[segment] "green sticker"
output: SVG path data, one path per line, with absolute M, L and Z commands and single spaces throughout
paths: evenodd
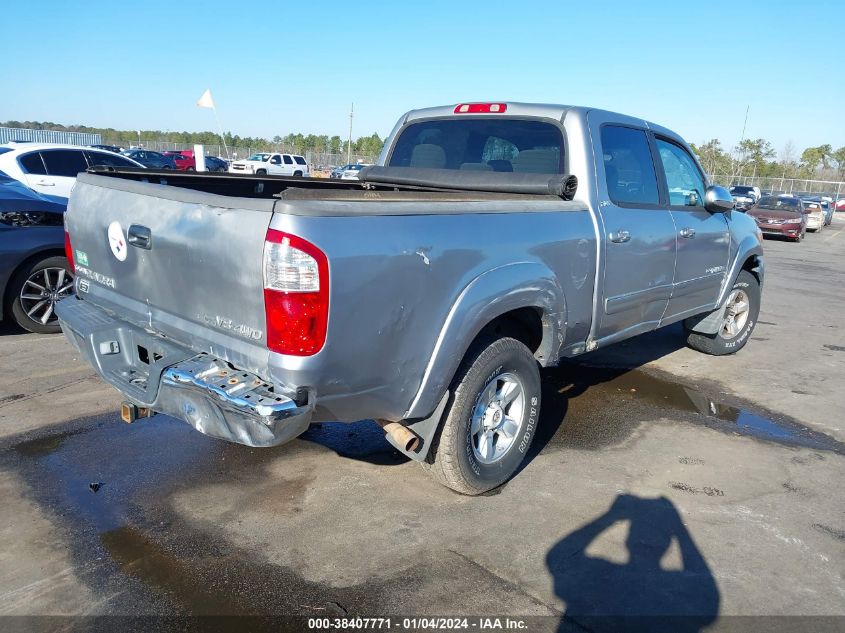
M 86 252 L 80 250 L 76 250 L 76 263 L 85 266 L 89 265 L 87 254 Z

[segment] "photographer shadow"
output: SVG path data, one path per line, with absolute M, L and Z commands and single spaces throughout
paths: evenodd
M 573 623 L 594 631 L 661 631 L 680 633 L 700 631 L 718 617 L 720 597 L 714 577 L 672 503 L 667 498 L 645 499 L 630 495 L 619 495 L 606 513 L 561 539 L 547 552 L 546 563 L 554 581 L 555 594 L 567 604 L 558 631 L 571 630 Z M 627 561 L 623 563 L 588 555 L 587 550 L 600 535 L 621 521 L 631 525 L 626 539 Z M 678 546 L 671 553 L 673 542 Z

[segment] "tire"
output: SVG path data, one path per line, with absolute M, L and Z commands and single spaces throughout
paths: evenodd
M 522 343 L 512 338 L 501 338 L 494 340 L 486 339 L 475 343 L 463 360 L 450 389 L 450 399 L 444 414 L 444 422 L 436 435 L 424 466 L 437 481 L 457 492 L 467 495 L 476 495 L 500 486 L 513 476 L 527 454 L 535 434 L 540 407 L 541 387 L 538 364 L 530 350 Z M 488 396 L 492 396 L 493 403 L 484 408 Z M 501 407 L 502 395 L 511 399 Z M 477 431 L 473 434 L 473 420 Z
M 717 356 L 736 353 L 746 345 L 756 324 L 760 309 L 761 295 L 760 285 L 756 277 L 749 271 L 741 271 L 732 287 L 724 306 L 719 310 L 726 310 L 726 316 L 718 332 L 712 335 L 695 332 L 687 330 L 687 345 L 691 348 L 706 354 Z M 729 326 L 726 306 L 736 307 L 741 303 L 743 294 L 747 304 L 747 309 L 741 313 L 737 312 L 736 316 L 745 315 L 740 325 L 734 320 L 735 331 Z
M 255 175 L 263 176 L 267 174 L 267 173 L 266 169 L 260 169 L 255 172 Z
M 302 172 L 297 170 L 293 174 L 294 177 L 301 177 L 303 176 Z
M 6 290 L 7 310 L 20 327 L 30 332 L 46 334 L 59 333 L 61 329 L 53 310 L 54 302 L 72 293 L 72 278 L 66 257 L 60 256 L 52 256 L 38 260 L 34 260 L 20 269 L 12 278 Z M 38 286 L 47 289 L 51 296 L 41 299 L 36 298 L 40 293 Z M 44 323 L 39 317 L 45 314 L 49 317 Z M 33 312 L 32 318 L 27 312 Z M 62 276 L 59 271 L 65 271 Z
M 195 168 L 193 167 L 187 167 L 186 170 L 188 172 L 194 172 L 195 170 Z

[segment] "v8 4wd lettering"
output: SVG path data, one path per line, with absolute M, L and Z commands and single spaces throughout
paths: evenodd
M 684 322 L 690 346 L 709 354 L 733 354 L 745 345 L 758 318 L 764 269 L 760 235 L 753 219 L 736 211 L 729 192 L 710 183 L 683 139 L 668 129 L 640 119 L 591 108 L 513 103 L 472 103 L 410 111 L 399 119 L 376 166 L 362 168 L 359 182 L 257 174 L 237 178 L 208 174 L 92 169 L 80 176 L 67 213 L 68 240 L 98 265 L 87 291 L 59 302 L 56 310 L 65 332 L 102 376 L 125 395 L 124 416 L 131 419 L 148 410 L 173 415 L 211 436 L 252 446 L 278 445 L 300 435 L 312 421 L 380 419 L 389 441 L 451 489 L 473 495 L 500 485 L 514 474 L 531 446 L 541 409 L 540 368 L 675 322 Z M 103 237 L 110 221 L 126 228 L 126 257 L 119 262 Z

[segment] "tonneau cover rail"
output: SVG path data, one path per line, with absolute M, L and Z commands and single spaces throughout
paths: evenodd
M 488 192 L 495 193 L 510 193 L 559 196 L 566 200 L 572 200 L 577 189 L 577 178 L 573 175 L 554 175 L 544 174 L 442 169 L 403 167 L 368 166 L 360 171 L 359 179 L 367 185 L 376 186 L 396 185 L 440 189 Z

